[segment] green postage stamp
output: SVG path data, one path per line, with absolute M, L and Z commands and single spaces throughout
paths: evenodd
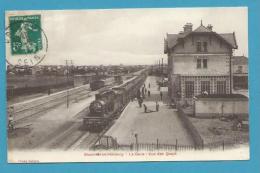
M 41 15 L 26 15 L 22 16 L 16 15 L 18 16 L 9 16 L 8 19 L 9 25 L 6 31 L 6 35 L 7 35 L 9 39 L 7 42 L 7 54 L 8 56 L 6 58 L 8 63 L 17 67 L 22 67 L 26 66 L 27 67 L 34 66 L 41 62 L 45 56 L 47 51 L 47 38 L 44 32 L 41 27 Z
M 40 50 L 42 49 L 42 45 L 41 26 L 41 16 L 39 15 L 34 15 L 30 16 L 11 16 L 9 19 L 10 27 L 11 47 L 11 51 L 12 55 L 20 54 L 27 54 L 36 53 Z

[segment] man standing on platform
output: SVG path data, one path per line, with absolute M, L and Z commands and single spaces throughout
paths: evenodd
M 141 96 L 139 99 L 138 97 L 138 102 L 140 109 L 142 106 L 143 100 Z
M 144 112 L 147 113 L 147 106 L 144 104 L 143 103 L 144 108 Z
M 157 101 L 156 102 L 156 112 L 160 111 L 159 110 L 159 105 Z

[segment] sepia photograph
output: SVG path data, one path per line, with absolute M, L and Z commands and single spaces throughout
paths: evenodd
M 212 7 L 210 8 L 155 8 L 121 9 L 53 10 L 5 11 L 6 82 L 7 150 L 9 163 L 75 162 L 158 161 L 250 160 L 249 146 L 250 142 L 249 131 L 248 35 L 248 7 Z

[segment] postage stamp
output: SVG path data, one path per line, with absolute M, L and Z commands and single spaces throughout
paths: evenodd
M 6 59 L 9 64 L 18 67 L 28 67 L 34 66 L 40 63 L 44 58 L 46 54 L 48 46 L 47 43 L 47 38 L 44 32 L 41 28 L 41 15 L 26 15 L 24 16 L 10 16 L 8 19 L 9 24 L 6 30 L 6 50 L 7 54 Z

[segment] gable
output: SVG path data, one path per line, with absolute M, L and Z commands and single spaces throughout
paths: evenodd
M 210 30 L 204 26 L 202 25 L 193 31 L 185 33 L 175 34 L 167 34 L 164 43 L 164 53 L 167 53 L 169 49 L 173 49 L 176 46 L 184 43 L 182 43 L 184 39 L 191 36 L 192 35 L 211 35 L 216 37 L 221 41 L 222 41 L 228 45 L 231 49 L 237 49 L 237 45 L 235 35 L 235 33 L 221 33 L 219 34 Z

